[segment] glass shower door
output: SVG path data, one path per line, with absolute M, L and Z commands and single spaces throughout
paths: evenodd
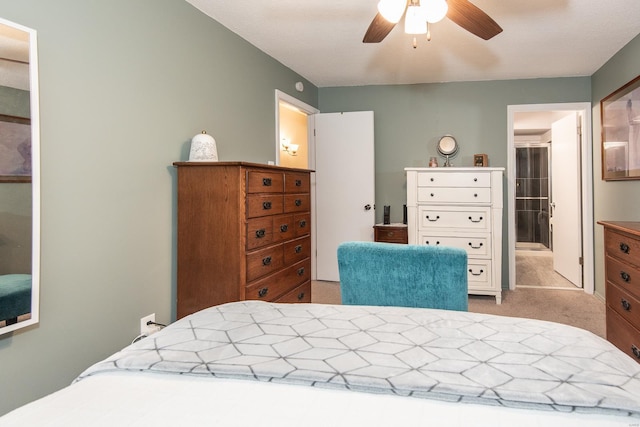
M 516 146 L 516 249 L 550 249 L 549 204 L 549 159 L 550 151 L 547 144 Z

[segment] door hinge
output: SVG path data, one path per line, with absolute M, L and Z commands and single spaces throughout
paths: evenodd
M 580 258 L 579 256 L 579 265 L 583 265 L 583 261 L 584 262 L 582 255 Z

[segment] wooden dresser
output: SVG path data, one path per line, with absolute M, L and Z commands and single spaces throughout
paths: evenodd
M 178 172 L 177 317 L 180 318 L 204 308 L 228 302 L 249 299 L 283 302 L 311 302 L 311 238 L 310 171 L 242 162 L 175 162 Z
M 501 304 L 502 287 L 501 282 L 503 193 L 502 192 L 503 168 L 475 167 L 439 167 L 434 168 L 406 168 L 407 179 L 408 244 L 437 245 L 458 247 L 466 250 L 468 255 L 468 293 L 473 294 L 495 296 L 496 304 Z
M 609 341 L 640 363 L 640 222 L 601 221 L 597 223 L 604 226 L 605 273 L 606 303 L 606 336 Z

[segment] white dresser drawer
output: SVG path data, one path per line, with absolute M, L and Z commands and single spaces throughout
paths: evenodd
M 468 262 L 468 271 L 467 276 L 469 289 L 485 289 L 492 286 L 491 273 L 491 260 L 469 259 Z
M 475 188 L 453 187 L 419 187 L 417 190 L 417 199 L 418 203 L 443 203 L 488 204 L 491 202 L 491 189 L 487 187 Z
M 477 257 L 480 258 L 491 258 L 491 238 L 490 234 L 481 234 L 473 235 L 469 234 L 459 235 L 443 234 L 420 232 L 420 236 L 418 244 L 427 245 L 435 245 L 456 247 L 466 250 L 469 258 Z
M 436 229 L 446 228 L 468 230 L 483 232 L 489 232 L 491 229 L 491 216 L 490 207 L 470 207 L 422 205 L 418 207 L 419 214 L 419 229 L 427 229 L 431 230 Z
M 417 180 L 418 187 L 491 187 L 491 177 L 490 173 L 480 171 L 472 173 L 466 173 L 462 174 L 458 173 L 438 172 L 436 171 L 422 172 L 418 173 Z

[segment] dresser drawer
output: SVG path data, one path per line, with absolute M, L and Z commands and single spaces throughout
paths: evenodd
M 305 237 L 297 239 L 284 243 L 284 259 L 285 265 L 293 264 L 306 258 L 310 257 L 311 253 L 311 241 L 310 237 Z
M 284 175 L 280 172 L 273 172 L 249 170 L 247 173 L 247 193 L 282 193 L 284 188 Z
M 490 260 L 474 259 L 469 259 L 467 269 L 468 273 L 467 276 L 469 289 L 477 289 L 481 288 L 485 289 L 492 286 L 491 275 L 491 269 L 492 265 Z
M 283 198 L 282 194 L 253 194 L 247 196 L 247 218 L 251 218 L 263 216 L 283 213 Z
M 305 213 L 303 214 L 296 214 L 294 217 L 294 224 L 295 232 L 296 236 L 302 236 L 310 233 L 311 227 L 311 223 L 310 219 L 311 217 L 310 213 Z
M 640 332 L 624 319 L 615 311 L 609 307 L 607 307 L 606 316 L 606 338 L 613 344 L 636 361 L 640 361 Z
M 286 194 L 284 197 L 284 212 L 288 213 L 293 212 L 301 212 L 310 211 L 310 195 L 307 193 L 303 194 Z
M 253 249 L 270 244 L 274 241 L 273 228 L 273 217 L 266 217 L 264 218 L 260 218 L 252 219 L 247 222 L 247 231 L 246 244 L 247 250 Z
M 607 280 L 617 285 L 621 288 L 635 297 L 640 298 L 640 269 L 628 264 L 622 262 L 617 259 L 607 255 L 605 258 L 605 272 Z
M 469 257 L 490 258 L 491 256 L 491 241 L 489 233 L 475 236 L 470 235 L 458 236 L 431 234 L 421 233 L 418 244 L 448 246 L 465 249 Z
M 611 230 L 606 230 L 604 243 L 605 247 L 605 252 L 606 254 L 629 263 L 636 265 L 640 265 L 640 240 L 619 232 Z
M 491 229 L 490 207 L 467 207 L 445 206 L 419 206 L 419 229 L 425 229 L 446 228 L 471 230 L 485 232 L 489 232 Z
M 310 193 L 310 175 L 307 173 L 303 173 L 285 172 L 285 193 Z
M 275 302 L 282 303 L 311 303 L 311 282 L 309 281 L 278 298 Z
M 467 188 L 472 187 L 490 187 L 491 183 L 491 175 L 488 173 L 479 172 L 469 173 L 459 173 L 437 172 L 426 172 L 418 173 L 417 180 L 418 187 L 463 187 Z
M 245 299 L 256 300 L 273 301 L 303 283 L 310 280 L 310 275 L 311 263 L 309 258 L 274 274 L 258 280 L 246 286 L 245 295 Z
M 281 241 L 289 239 L 294 238 L 296 233 L 296 229 L 293 215 L 279 215 L 273 217 L 273 223 L 274 241 Z
M 247 254 L 247 281 L 252 281 L 266 275 L 274 273 L 283 267 L 284 263 L 283 245 L 279 244 Z
M 491 189 L 489 188 L 440 187 L 423 187 L 417 189 L 417 199 L 418 203 L 472 203 L 476 204 L 481 203 L 491 203 Z
M 607 306 L 615 311 L 629 323 L 636 326 L 640 325 L 640 301 L 617 286 L 609 282 L 606 287 L 606 298 Z
M 377 242 L 391 243 L 406 244 L 408 243 L 408 227 L 403 225 L 374 225 L 374 241 Z

